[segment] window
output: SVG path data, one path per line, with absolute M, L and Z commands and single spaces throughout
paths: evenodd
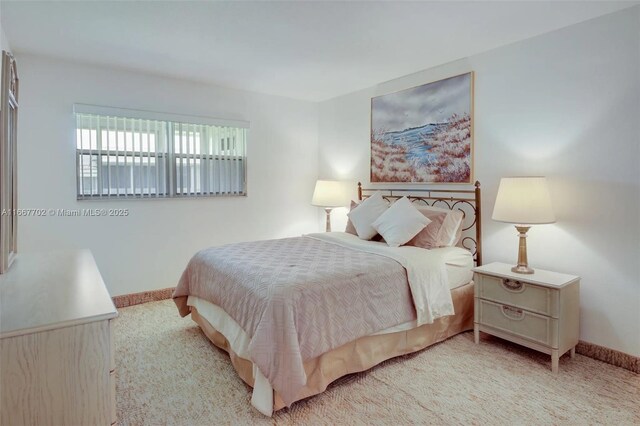
M 199 196 L 246 195 L 246 123 L 241 122 L 231 125 L 205 124 L 194 124 L 208 119 L 196 117 L 171 116 L 153 113 L 142 113 L 138 111 L 112 110 L 119 114 L 80 112 L 106 108 L 76 106 L 76 137 L 77 193 L 78 199 L 89 199 L 105 197 L 126 198 L 189 197 Z

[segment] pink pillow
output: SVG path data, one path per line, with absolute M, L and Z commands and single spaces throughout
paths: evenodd
M 426 227 L 405 245 L 410 245 L 429 249 L 438 247 L 455 246 L 461 238 L 463 213 L 458 210 L 451 210 L 428 206 L 421 206 L 417 209 L 431 221 Z
M 357 232 L 353 224 L 349 218 L 346 226 L 345 231 L 345 232 L 350 234 L 357 235 Z M 354 209 L 354 208 L 359 204 L 352 200 L 350 206 L 350 211 Z

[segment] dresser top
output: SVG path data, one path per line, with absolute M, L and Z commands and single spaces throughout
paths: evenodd
M 515 265 L 497 262 L 477 267 L 472 269 L 472 271 L 483 274 L 525 282 L 538 285 L 556 288 L 560 288 L 570 284 L 580 279 L 578 276 L 543 270 L 534 268 L 534 274 L 526 274 L 516 273 L 510 270 Z
M 103 281 L 90 250 L 56 251 L 44 253 L 19 253 L 8 271 L 0 276 L 0 338 L 26 334 L 113 318 L 117 316 L 117 312 Z

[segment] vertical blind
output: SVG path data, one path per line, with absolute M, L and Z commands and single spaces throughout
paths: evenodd
M 76 112 L 77 193 L 78 199 L 109 197 L 141 198 L 246 195 L 246 128 L 205 124 L 194 124 L 181 121 L 124 117 Z

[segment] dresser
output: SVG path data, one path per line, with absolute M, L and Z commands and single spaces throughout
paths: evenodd
M 475 293 L 474 340 L 478 344 L 481 331 L 551 355 L 551 368 L 554 373 L 558 372 L 559 358 L 569 350 L 572 359 L 575 355 L 575 347 L 579 340 L 579 277 L 575 276 L 537 269 L 533 274 L 519 274 L 511 271 L 512 265 L 501 263 L 492 263 L 474 269 Z
M 112 322 L 117 313 L 90 250 L 52 252 L 37 254 L 18 254 L 9 270 L 0 277 L 0 425 L 110 425 L 116 423 L 115 406 L 115 370 Z

